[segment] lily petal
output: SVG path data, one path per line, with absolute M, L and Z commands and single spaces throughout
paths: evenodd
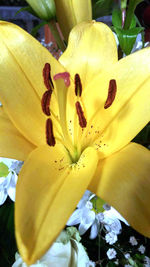
M 4 51 L 0 55 L 0 99 L 5 107 L 5 109 L 11 119 L 20 132 L 29 140 L 36 145 L 45 144 L 45 117 L 42 113 L 41 106 L 41 102 L 42 96 L 46 89 L 43 80 L 42 72 L 45 64 L 47 62 L 51 63 L 52 76 L 57 73 L 65 71 L 59 62 L 54 58 L 51 55 L 43 46 L 26 32 L 17 26 L 13 24 L 2 21 L 0 23 L 0 51 Z M 56 100 L 54 96 L 55 92 L 52 97 L 51 106 L 51 110 L 56 110 Z
M 18 160 L 25 160 L 31 151 L 35 149 L 35 146 L 32 144 L 21 135 L 13 125 L 5 113 L 2 107 L 0 107 L 0 156 L 10 158 L 14 158 Z
M 150 48 L 147 48 L 133 54 L 124 58 L 115 64 L 113 66 L 109 73 L 102 74 L 91 83 L 87 89 L 88 93 L 83 95 L 84 105 L 86 108 L 87 119 L 89 123 L 86 131 L 91 133 L 86 137 L 90 139 L 89 144 L 93 142 L 101 153 L 100 157 L 105 157 L 117 151 L 129 143 L 149 121 L 150 117 L 150 110 L 149 106 L 150 92 L 149 88 L 150 82 L 150 66 L 149 62 L 150 58 Z M 108 93 L 109 82 L 112 78 L 116 80 L 117 88 L 116 96 L 112 105 L 108 108 L 104 110 L 104 106 Z
M 140 145 L 133 143 L 131 143 L 123 149 L 104 160 L 100 161 L 96 172 L 95 177 L 90 184 L 89 189 L 94 192 L 115 208 L 129 223 L 132 227 L 145 236 L 150 237 L 150 209 L 149 211 L 150 200 L 150 151 Z
M 91 0 L 81 0 L 83 1 L 77 0 L 55 0 L 57 18 L 64 36 L 66 41 L 68 40 L 68 37 L 69 33 L 74 26 L 78 23 L 84 21 L 93 19 L 92 18 L 92 11 Z
M 64 67 L 69 71 L 73 79 L 75 74 L 77 73 L 80 75 L 83 88 L 89 84 L 95 76 L 101 72 L 101 71 L 106 70 L 110 68 L 111 64 L 112 64 L 118 61 L 117 54 L 117 48 L 116 44 L 115 39 L 112 32 L 109 27 L 102 23 L 95 22 L 94 20 L 90 22 L 85 22 L 81 23 L 74 27 L 70 34 L 69 39 L 68 47 L 59 60 Z
M 31 153 L 24 165 L 19 176 L 19 180 L 17 185 L 16 196 L 15 221 L 16 225 L 16 235 L 19 249 L 23 258 L 27 264 L 31 264 L 41 257 L 54 241 L 59 233 L 63 228 L 67 221 L 90 182 L 96 170 L 98 159 L 97 152 L 92 148 L 87 148 L 82 154 L 79 160 L 76 164 L 72 164 L 68 153 L 63 145 L 55 145 L 55 147 L 50 147 L 45 145 L 38 148 Z M 29 198 L 30 200 L 30 206 L 29 203 Z

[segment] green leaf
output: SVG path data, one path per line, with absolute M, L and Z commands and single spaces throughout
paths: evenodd
M 114 1 L 112 0 L 92 0 L 93 17 L 95 19 L 102 16 L 109 15 L 111 13 L 114 3 Z
M 112 22 L 113 26 L 121 29 L 122 27 L 122 17 L 121 10 L 120 9 L 116 9 L 116 7 L 113 11 L 112 16 Z
M 130 25 L 130 29 L 133 28 L 137 27 L 136 26 L 137 20 L 135 14 L 132 18 L 131 24 Z
M 32 36 L 36 37 L 38 30 L 46 24 L 48 23 L 45 21 L 42 22 L 36 26 L 32 29 L 31 34 Z
M 113 26 L 117 28 L 122 29 L 122 14 L 120 9 L 115 8 L 112 13 L 112 22 Z M 137 27 L 136 26 L 136 16 L 134 15 L 131 22 L 130 27 L 130 29 L 133 28 Z
M 15 13 L 15 16 L 21 12 L 24 12 L 25 11 L 37 17 L 37 16 L 33 9 L 28 5 L 28 6 L 21 8 Z
M 2 162 L 0 162 L 0 177 L 7 177 L 9 173 L 9 169 L 7 165 Z
M 129 29 L 128 30 L 120 29 L 116 27 L 114 27 L 114 29 L 117 35 L 119 42 L 121 48 L 123 52 L 127 55 L 129 55 L 130 54 L 136 40 L 137 36 L 143 29 L 142 27 L 138 27 Z
M 94 197 L 90 200 L 93 205 L 93 210 L 97 213 L 103 212 L 104 210 L 103 205 L 107 203 L 99 197 L 96 196 Z

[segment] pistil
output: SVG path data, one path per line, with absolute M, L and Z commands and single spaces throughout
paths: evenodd
M 61 127 L 63 134 L 63 142 L 68 150 L 73 160 L 73 162 L 76 158 L 76 150 L 74 146 L 68 133 L 67 126 L 66 112 L 67 100 L 67 94 L 68 88 L 70 85 L 70 74 L 67 72 L 62 72 L 64 73 L 59 73 L 57 74 L 53 77 L 56 83 L 57 93 L 57 97 L 59 110 L 59 114 Z

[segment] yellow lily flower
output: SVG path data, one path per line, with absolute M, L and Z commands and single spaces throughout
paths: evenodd
M 83 21 L 92 20 L 92 5 L 91 0 L 55 0 L 56 10 L 56 14 L 61 30 L 66 41 L 68 40 L 68 37 L 71 30 L 75 25 Z
M 19 176 L 16 191 L 15 216 L 16 237 L 19 249 L 23 259 L 27 264 L 31 264 L 41 257 L 54 241 L 63 228 L 84 192 L 87 188 L 95 193 L 117 209 L 135 229 L 150 238 L 150 151 L 140 145 L 130 142 L 148 122 L 150 117 L 150 110 L 149 106 L 150 92 L 149 88 L 150 80 L 150 48 L 144 49 L 118 61 L 116 44 L 112 32 L 105 24 L 92 21 L 79 24 L 71 31 L 68 48 L 58 61 L 36 40 L 16 25 L 2 21 L 0 27 L 0 100 L 4 106 L 0 108 L 0 156 L 11 157 L 25 161 Z

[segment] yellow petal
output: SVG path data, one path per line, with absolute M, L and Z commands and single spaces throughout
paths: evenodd
M 43 94 L 46 89 L 43 80 L 42 71 L 45 64 L 47 62 L 51 63 L 52 75 L 64 71 L 64 69 L 57 60 L 53 58 L 49 52 L 37 41 L 26 32 L 17 26 L 13 24 L 1 21 L 0 25 L 0 97 L 1 101 L 5 107 L 5 109 L 11 119 L 15 125 L 24 136 L 36 145 L 45 144 L 45 117 L 42 112 L 41 105 L 41 99 Z M 55 100 L 54 93 L 52 97 L 51 108 L 55 111 L 56 102 Z
M 130 143 L 130 144 L 120 151 L 112 155 L 108 158 L 104 160 L 99 162 L 95 177 L 92 181 L 89 189 L 93 191 L 111 205 L 116 208 L 129 223 L 130 225 L 142 234 L 150 238 L 150 208 L 149 210 L 150 202 L 150 151 L 140 145 L 134 143 Z
M 22 168 L 17 186 L 15 214 L 16 234 L 19 250 L 24 260 L 29 264 L 31 264 L 41 257 L 50 246 L 64 226 L 90 182 L 96 170 L 98 160 L 97 153 L 91 148 L 86 149 L 81 156 L 77 164 L 72 164 L 68 153 L 63 145 L 56 145 L 55 147 L 43 146 L 38 148 L 32 152 Z
M 13 125 L 7 116 L 4 112 L 2 106 L 0 109 L 0 156 L 4 157 L 11 158 L 24 161 L 27 157 L 30 152 L 34 149 L 35 149 L 35 146 L 33 145 L 24 138 L 17 130 Z
M 109 27 L 102 23 L 93 21 L 89 22 L 84 22 L 77 25 L 70 33 L 68 46 L 66 50 L 60 58 L 59 60 L 64 67 L 71 73 L 72 79 L 76 73 L 80 74 L 81 80 L 83 87 L 83 91 L 89 82 L 90 83 L 96 75 L 101 73 L 101 71 L 106 70 L 110 68 L 111 64 L 117 62 L 117 48 L 115 40 L 112 32 Z
M 92 18 L 92 13 L 91 0 L 72 0 L 74 1 L 68 0 L 55 0 L 56 8 L 56 13 L 58 21 L 60 25 L 61 29 L 66 41 L 68 40 L 68 37 L 69 33 L 74 26 L 78 23 L 84 21 L 93 19 Z
M 101 153 L 100 157 L 105 157 L 120 149 L 129 143 L 145 125 L 149 122 L 150 116 L 150 110 L 149 106 L 150 92 L 149 88 L 150 82 L 150 48 L 148 48 L 135 53 L 121 60 L 115 64 L 109 73 L 104 73 L 98 77 L 90 84 L 82 98 L 83 99 L 86 110 L 87 119 L 89 123 L 86 131 L 91 133 L 88 136 L 90 146 L 93 141 Z M 107 97 L 108 92 L 109 82 L 111 79 L 115 79 L 117 84 L 117 91 L 115 99 L 111 106 L 107 109 L 104 109 L 104 105 Z

